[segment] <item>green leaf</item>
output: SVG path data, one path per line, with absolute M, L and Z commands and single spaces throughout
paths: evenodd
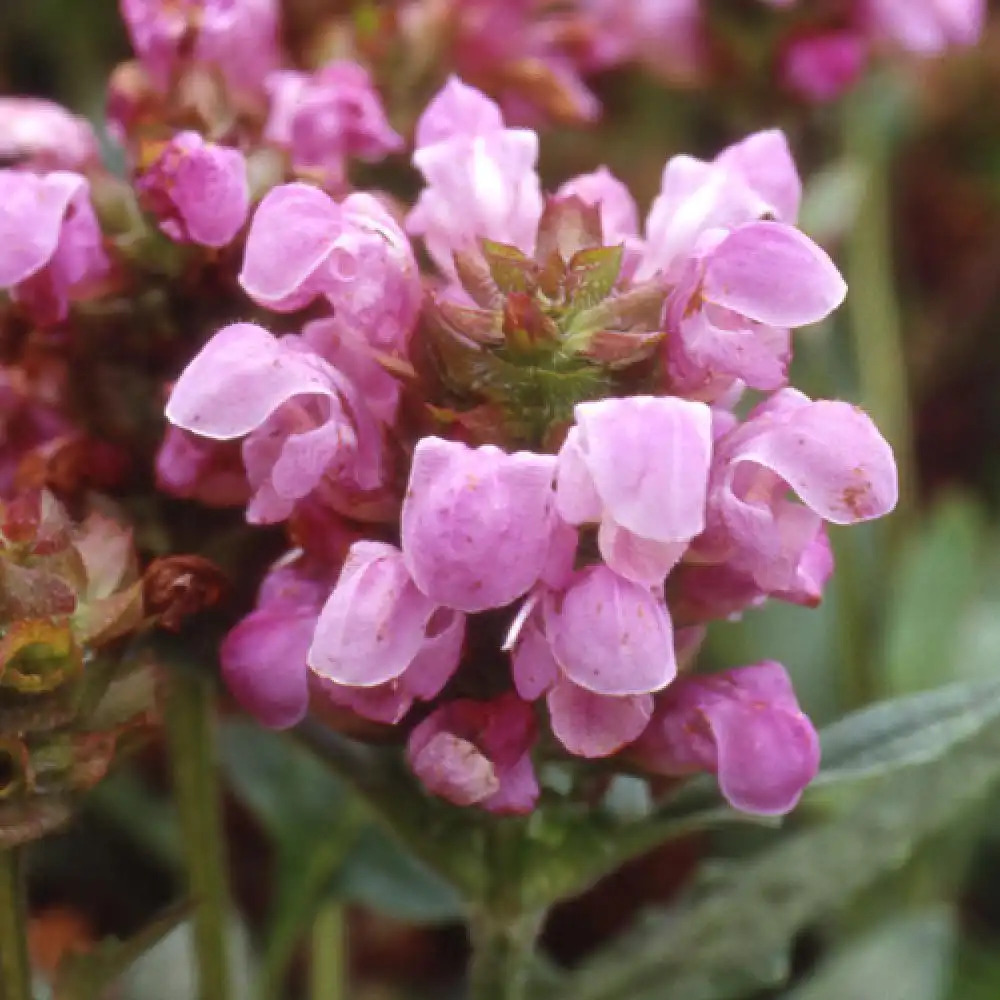
M 955 683 L 938 689 L 879 703 L 854 713 L 826 728 L 821 734 L 823 767 L 808 794 L 832 784 L 878 777 L 900 769 L 940 758 L 956 745 L 1000 717 L 1000 678 Z
M 727 995 L 723 987 L 758 967 L 761 957 L 780 953 L 804 927 L 825 916 L 890 871 L 898 869 L 924 840 L 948 826 L 963 810 L 982 799 L 1000 780 L 1000 726 L 987 725 L 953 744 L 947 752 L 876 781 L 863 797 L 837 819 L 793 836 L 723 874 L 706 897 L 679 906 L 632 937 L 627 951 L 599 954 L 570 977 L 567 988 L 556 995 L 556 1000 L 634 1000 L 658 997 L 671 1000 L 708 1000 Z
M 920 912 L 896 918 L 833 956 L 803 984 L 785 995 L 784 1000 L 844 1000 L 855 997 L 884 997 L 890 1000 L 943 1000 L 947 993 L 956 934 L 954 914 L 946 907 L 936 906 Z
M 263 952 L 258 989 L 260 998 L 281 997 L 285 972 L 298 945 L 323 902 L 331 898 L 348 899 L 407 921 L 433 923 L 456 918 L 462 909 L 457 892 L 374 824 L 364 804 L 314 755 L 282 734 L 266 731 L 240 720 L 225 725 L 220 735 L 221 759 L 232 786 L 273 836 L 277 853 L 275 872 L 276 891 Z
M 222 767 L 231 785 L 276 839 L 298 839 L 305 830 L 323 830 L 328 835 L 352 807 L 343 786 L 318 759 L 286 737 L 243 720 L 230 720 L 220 729 L 219 750 Z
M 459 919 L 463 913 L 463 905 L 457 890 L 408 852 L 392 837 L 377 827 L 368 826 L 347 858 L 335 881 L 336 891 L 345 897 L 368 906 L 377 911 L 411 923 L 440 923 Z

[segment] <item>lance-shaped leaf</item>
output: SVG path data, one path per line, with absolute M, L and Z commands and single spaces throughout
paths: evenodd
M 761 957 L 789 948 L 794 935 L 902 864 L 921 843 L 953 822 L 966 809 L 979 801 L 1000 782 L 1000 727 L 992 723 L 953 743 L 936 756 L 878 780 L 841 816 L 786 840 L 721 875 L 710 892 L 651 921 L 627 941 L 586 963 L 554 1000 L 650 1000 L 663 995 L 663 985 L 668 983 L 671 1000 L 709 1000 L 730 994 L 719 988 L 755 968 Z

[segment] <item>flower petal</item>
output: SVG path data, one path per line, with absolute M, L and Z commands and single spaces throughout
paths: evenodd
M 284 402 L 298 395 L 336 396 L 332 381 L 334 371 L 319 358 L 300 351 L 292 351 L 261 327 L 248 323 L 236 323 L 222 329 L 206 344 L 181 375 L 174 387 L 166 408 L 167 419 L 173 424 L 198 435 L 216 440 L 226 440 L 244 436 L 259 426 Z
M 306 283 L 328 258 L 343 227 L 341 209 L 331 198 L 315 187 L 300 182 L 274 187 L 262 200 L 253 217 L 247 237 L 243 267 L 239 276 L 240 283 L 251 299 L 260 305 L 280 311 L 292 311 L 305 305 L 314 295 Z
M 401 517 L 403 554 L 414 581 L 435 603 L 471 613 L 509 604 L 533 586 L 546 566 L 553 529 L 553 491 L 555 457 L 524 452 L 509 455 L 490 445 L 472 449 L 462 444 L 428 436 L 417 443 Z
M 816 322 L 824 318 L 840 305 L 846 294 L 846 284 L 828 255 L 807 237 L 793 227 L 774 222 L 762 221 L 742 226 L 725 237 L 707 256 L 702 292 L 705 300 L 758 322 L 777 327 L 796 327 Z
M 611 697 L 593 693 L 563 679 L 549 693 L 547 699 L 553 733 L 571 754 L 588 758 L 608 757 L 640 736 L 648 723 L 653 709 L 653 698 L 650 694 L 622 697 Z
M 321 611 L 307 659 L 310 668 L 322 677 L 340 684 L 362 687 L 373 687 L 399 677 L 413 661 L 424 643 L 426 628 L 435 606 L 415 588 L 398 550 L 384 543 L 361 541 L 352 546 L 335 588 Z
M 711 453 L 711 413 L 707 405 L 671 397 L 636 396 L 579 404 L 575 409 L 580 445 L 595 486 L 608 513 L 618 525 L 643 538 L 663 542 L 691 539 L 704 529 L 706 492 Z
M 621 696 L 661 690 L 676 674 L 672 624 L 665 606 L 645 587 L 622 578 L 606 567 L 598 564 L 580 572 L 560 599 L 548 598 L 544 603 L 545 632 L 565 676 L 579 686 L 598 694 Z

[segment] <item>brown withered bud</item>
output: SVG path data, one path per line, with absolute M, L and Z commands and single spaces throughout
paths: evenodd
M 22 491 L 48 489 L 64 500 L 76 499 L 89 490 L 108 491 L 119 485 L 125 472 L 126 462 L 124 454 L 110 445 L 81 434 L 74 433 L 58 437 L 32 450 L 20 461 L 15 478 L 15 487 Z
M 219 603 L 228 588 L 228 582 L 221 569 L 207 559 L 196 555 L 178 555 L 154 559 L 143 574 L 143 591 L 146 613 L 157 618 L 160 625 L 168 630 L 177 631 L 186 619 Z

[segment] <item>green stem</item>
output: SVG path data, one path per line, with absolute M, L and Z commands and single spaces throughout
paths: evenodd
M 2 995 L 5 1000 L 32 1000 L 31 969 L 27 946 L 27 912 L 25 898 L 23 867 L 23 847 L 0 849 L 0 975 L 2 979 Z
M 849 287 L 847 314 L 862 402 L 893 449 L 899 477 L 899 508 L 874 537 L 882 552 L 877 564 L 888 566 L 898 542 L 906 535 L 906 523 L 915 506 L 916 468 L 902 313 L 897 293 L 892 225 L 892 193 L 893 129 L 887 124 L 877 96 L 864 92 L 844 104 L 843 141 L 846 152 L 864 173 L 865 187 L 846 246 L 845 270 Z M 872 645 L 859 639 L 872 633 L 872 612 L 885 588 L 885 579 L 869 579 L 856 540 L 850 537 L 837 547 L 836 594 L 841 605 L 842 709 L 856 708 L 880 696 L 884 685 L 870 652 Z
M 851 101 L 845 110 L 844 143 L 848 153 L 863 168 L 866 186 L 846 248 L 846 274 L 849 287 L 847 310 L 863 403 L 893 448 L 899 474 L 902 515 L 910 513 L 915 485 L 915 462 L 902 315 L 895 286 L 894 251 L 892 236 L 892 147 L 885 130 L 873 119 L 864 100 Z M 892 519 L 892 529 L 898 537 L 903 527 L 899 512 Z
M 229 973 L 227 939 L 228 899 L 225 850 L 214 741 L 214 689 L 210 679 L 188 669 L 179 668 L 174 671 L 167 711 L 167 726 L 173 770 L 175 800 L 178 808 L 189 893 L 196 904 L 193 926 L 201 1000 L 225 1000 L 229 993 Z
M 322 905 L 314 920 L 312 932 L 310 983 L 310 1000 L 344 1000 L 348 996 L 346 987 L 348 972 L 348 947 L 346 913 L 345 907 L 338 900 L 330 900 Z
M 469 1000 L 522 1000 L 527 994 L 528 980 L 535 943 L 542 924 L 542 916 L 534 914 L 504 919 L 493 914 L 480 912 L 472 915 L 470 922 L 470 936 L 472 952 L 469 974 Z

